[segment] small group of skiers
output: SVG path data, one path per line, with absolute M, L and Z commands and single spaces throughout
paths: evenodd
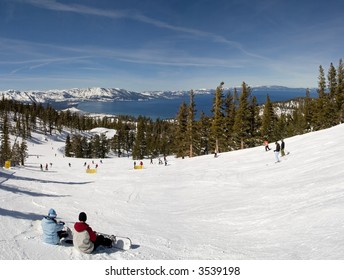
M 277 140 L 275 143 L 275 149 L 274 151 L 276 162 L 280 162 L 279 155 L 281 152 L 281 157 L 285 156 L 285 143 L 283 139 L 282 138 L 281 143 L 280 145 Z M 264 141 L 265 151 L 267 151 L 271 150 L 270 148 L 267 140 Z
M 139 165 L 140 165 L 142 169 L 143 166 L 143 161 L 140 161 Z M 135 160 L 134 163 L 134 168 L 135 168 L 137 164 Z
M 164 158 L 164 164 L 160 157 L 158 159 L 158 164 L 160 165 L 165 164 L 163 165 L 167 166 L 167 159 L 165 155 Z M 151 156 L 150 160 L 150 164 L 155 164 L 153 163 L 153 159 Z M 143 163 L 144 162 L 140 161 L 139 165 L 143 167 Z M 134 169 L 137 165 L 136 161 L 135 160 L 134 163 Z
M 45 166 L 45 170 L 48 171 L 49 170 L 48 167 L 48 163 L 46 163 Z M 42 172 L 44 169 L 43 170 L 43 166 L 44 165 L 40 164 L 40 168 Z M 52 163 L 50 163 L 50 167 L 52 167 Z
M 159 156 L 158 160 L 158 164 L 160 164 L 158 165 L 165 164 L 166 167 L 167 163 L 167 159 L 165 155 L 164 158 L 164 164 Z
M 97 169 L 99 166 L 99 164 L 94 162 L 94 160 L 92 160 L 92 166 L 93 166 Z M 89 164 L 86 163 L 88 162 L 84 162 L 84 167 L 88 166 L 87 167 L 87 169 L 90 169 L 91 167 L 91 165 Z M 101 159 L 100 162 L 101 163 L 103 163 Z
M 111 248 L 113 241 L 109 238 L 105 237 L 101 234 L 97 234 L 86 222 L 87 216 L 85 212 L 81 212 L 79 215 L 79 221 L 75 223 L 72 231 L 67 227 L 65 227 L 65 223 L 56 219 L 57 215 L 56 211 L 54 209 L 50 209 L 47 216 L 44 217 L 41 222 L 43 233 L 43 241 L 49 244 L 56 245 L 60 243 L 61 239 L 72 240 L 74 247 L 80 251 L 89 254 L 93 252 L 100 246 Z

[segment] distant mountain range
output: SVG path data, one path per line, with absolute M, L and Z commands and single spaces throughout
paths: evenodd
M 74 104 L 85 101 L 96 101 L 100 102 L 113 101 L 143 101 L 155 99 L 171 99 L 181 97 L 188 95 L 190 91 L 152 91 L 136 92 L 123 89 L 113 88 L 90 88 L 82 89 L 74 88 L 76 89 L 62 90 L 32 91 L 24 91 L 14 90 L 0 91 L 0 97 L 4 96 L 5 98 L 27 103 L 35 102 L 36 103 L 57 103 L 61 102 L 72 104 Z M 267 95 L 269 92 L 286 91 L 300 91 L 300 96 L 305 96 L 306 88 L 291 88 L 280 86 L 261 86 L 252 88 L 253 95 L 256 92 L 266 92 Z M 214 94 L 215 89 L 199 89 L 194 91 L 195 95 Z

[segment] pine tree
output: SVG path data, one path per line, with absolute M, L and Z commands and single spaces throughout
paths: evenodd
M 210 146 L 211 128 L 211 118 L 205 115 L 204 112 L 201 112 L 200 120 L 199 120 L 197 125 L 199 133 L 200 141 L 200 153 L 205 155 L 209 153 Z
M 251 125 L 250 134 L 251 140 L 249 141 L 249 145 L 250 147 L 254 147 L 257 143 L 261 144 L 260 137 L 260 130 L 261 122 L 260 111 L 260 107 L 258 104 L 258 102 L 256 96 L 253 96 L 251 99 L 250 107 L 251 115 L 250 121 Z
M 337 86 L 337 72 L 332 62 L 328 71 L 328 82 L 329 96 L 330 100 L 334 100 Z
M 338 114 L 338 123 L 342 123 L 344 120 L 344 68 L 343 61 L 344 60 L 340 59 L 339 64 L 337 70 L 337 86 L 335 94 L 336 105 Z
M 92 136 L 92 158 L 98 158 L 100 154 L 101 149 L 100 138 L 100 137 L 97 133 L 96 136 L 95 134 L 93 138 Z
M 161 121 L 158 131 L 159 143 L 158 151 L 157 155 L 163 154 L 164 155 L 171 154 L 173 151 L 174 147 L 175 133 L 176 129 L 175 128 L 176 124 L 172 124 L 168 121 Z
M 301 99 L 299 102 L 300 106 L 299 106 L 293 110 L 292 116 L 293 130 L 293 135 L 298 135 L 303 134 L 305 130 L 307 125 L 305 117 L 305 115 L 303 112 L 302 104 Z
M 304 100 L 303 107 L 303 111 L 305 122 L 305 130 L 307 131 L 311 131 L 312 129 L 313 123 L 312 123 L 314 107 L 314 103 L 310 97 L 310 91 L 307 87 L 306 94 L 306 96 Z
M 123 148 L 127 153 L 128 155 L 131 150 L 132 150 L 134 142 L 135 137 L 135 133 L 134 132 L 131 128 L 130 125 L 126 124 L 125 123 L 123 130 L 124 140 L 124 144 Z
M 314 126 L 315 130 L 317 130 L 329 127 L 328 125 L 329 109 L 329 99 L 327 94 L 326 93 L 326 81 L 323 67 L 320 64 L 319 68 L 318 85 L 318 98 L 316 104 L 314 115 Z
M 235 120 L 236 109 L 235 104 L 235 99 L 232 95 L 230 91 L 229 89 L 225 97 L 224 106 L 224 114 L 225 112 L 224 121 L 224 132 L 226 147 L 226 151 L 230 151 L 232 149 L 233 143 L 233 128 Z
M 116 152 L 119 158 L 121 156 L 121 152 L 122 146 L 124 146 L 123 141 L 124 143 L 124 130 L 123 128 L 124 126 L 121 120 L 118 120 L 117 126 L 116 129 L 116 133 L 113 138 L 111 144 L 112 150 Z
M 273 140 L 277 140 L 275 133 L 275 128 L 277 120 L 277 118 L 274 111 L 273 105 L 271 102 L 269 95 L 267 95 L 266 100 L 263 111 L 261 129 L 260 128 L 262 138 L 265 140 L 269 140 L 269 141 Z
M 19 143 L 16 141 L 13 145 L 11 155 L 11 162 L 12 166 L 16 166 L 20 164 L 21 160 L 21 152 Z
M 189 156 L 190 158 L 193 157 L 194 152 L 193 149 L 195 137 L 195 132 L 196 134 L 195 127 L 195 117 L 196 111 L 195 107 L 196 107 L 194 99 L 194 93 L 192 89 L 190 92 L 190 102 L 188 107 L 187 122 L 187 130 L 189 146 Z
M 77 134 L 74 134 L 72 138 L 72 146 L 75 158 L 83 158 L 84 156 L 83 150 L 82 139 L 81 135 Z
M 25 133 L 25 137 L 22 137 L 26 139 L 31 137 L 31 132 L 30 119 L 30 115 L 29 111 L 25 111 L 25 126 L 24 124 L 25 130 L 24 128 Z
M 25 140 L 23 140 L 20 147 L 20 161 L 22 166 L 24 166 L 25 160 L 28 156 L 28 149 L 27 144 Z
M 251 126 L 251 115 L 249 103 L 250 92 L 250 88 L 247 86 L 245 82 L 243 82 L 242 85 L 242 89 L 239 100 L 239 104 L 235 118 L 235 122 L 233 127 L 234 133 L 235 134 L 238 141 L 240 141 L 240 148 L 243 149 L 244 147 L 245 139 L 246 141 L 250 138 Z
M 105 134 L 103 132 L 100 136 L 100 150 L 98 156 L 100 158 L 105 158 L 107 154 L 109 151 L 109 147 L 107 138 Z
M 133 154 L 132 152 L 133 159 L 143 159 L 146 154 L 146 147 L 147 149 L 146 141 L 145 132 L 146 134 L 145 125 L 145 118 L 141 116 L 139 116 L 137 123 L 136 137 L 135 140 L 133 148 Z
M 152 119 L 148 118 L 146 122 L 146 142 L 147 144 L 146 155 L 150 157 L 151 158 L 153 158 L 154 154 L 156 154 L 156 150 L 158 147 L 158 140 L 156 136 L 156 127 Z
M 3 121 L 3 129 L 1 137 L 0 154 L 0 166 L 3 166 L 5 162 L 6 161 L 11 159 L 11 151 L 9 133 L 9 124 L 8 117 L 7 113 L 5 113 Z
M 93 149 L 92 142 L 92 138 L 90 142 L 85 136 L 81 137 L 80 135 L 80 148 L 82 156 L 80 157 L 85 158 L 91 158 L 92 156 Z
M 187 129 L 188 123 L 188 108 L 185 102 L 186 101 L 183 101 L 179 109 L 176 119 L 177 124 L 176 129 L 175 142 L 175 146 L 176 156 L 184 158 L 184 157 L 187 153 L 189 140 L 188 137 Z
M 333 64 L 334 63 L 331 63 L 329 68 L 327 78 L 328 76 L 328 87 L 329 91 L 328 96 L 328 125 L 329 127 L 337 124 L 337 106 L 336 102 L 337 82 L 337 73 L 336 69 Z
M 71 157 L 72 149 L 71 139 L 69 133 L 66 138 L 65 147 L 65 156 L 67 157 Z
M 223 104 L 224 106 L 223 93 L 223 86 L 224 82 L 221 82 L 219 86 L 216 89 L 215 96 L 213 100 L 213 105 L 212 109 L 213 115 L 211 130 L 212 136 L 215 142 L 214 152 L 216 154 L 220 152 L 220 142 L 223 138 L 224 130 L 223 126 L 224 120 L 224 112 L 223 114 L 224 109 Z

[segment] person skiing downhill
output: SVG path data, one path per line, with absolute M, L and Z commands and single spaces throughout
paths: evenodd
M 42 219 L 41 224 L 43 232 L 43 242 L 47 243 L 48 244 L 56 245 L 60 243 L 60 239 L 68 237 L 68 232 L 64 230 L 63 230 L 65 223 L 61 221 L 58 222 L 56 219 L 57 215 L 55 210 L 54 209 L 50 209 L 47 216 L 46 216 Z
M 270 149 L 269 144 L 267 140 L 264 141 L 265 151 L 269 151 Z
M 104 235 L 99 235 L 94 231 L 92 229 L 86 222 L 87 216 L 85 212 L 81 212 L 79 215 L 79 222 L 74 223 L 73 241 L 74 247 L 82 252 L 90 254 L 100 245 L 108 247 L 112 247 L 112 240 L 103 236 Z
M 276 160 L 276 163 L 281 161 L 279 160 L 280 146 L 280 145 L 276 140 L 275 144 L 276 146 L 274 151 Z

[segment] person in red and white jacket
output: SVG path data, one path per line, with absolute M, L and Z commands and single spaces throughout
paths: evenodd
M 104 235 L 99 235 L 94 231 L 92 229 L 86 222 L 87 216 L 85 212 L 81 212 L 79 215 L 79 222 L 74 223 L 73 239 L 73 243 L 75 248 L 76 248 L 82 252 L 90 254 L 100 245 L 108 247 L 112 247 L 112 240 L 103 236 Z

